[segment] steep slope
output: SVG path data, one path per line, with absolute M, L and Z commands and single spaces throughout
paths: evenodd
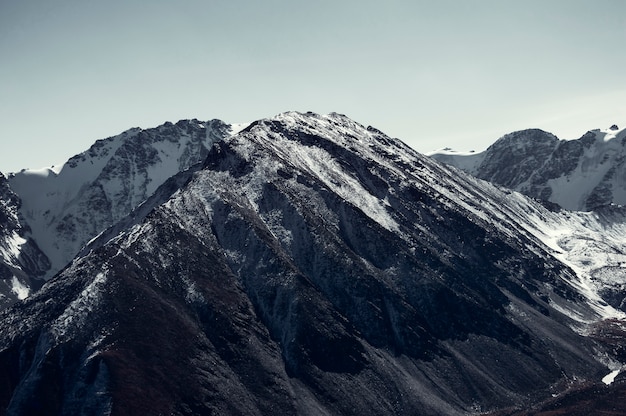
M 30 227 L 30 235 L 50 260 L 51 266 L 45 277 L 51 277 L 69 262 L 86 242 L 125 216 L 154 192 L 167 178 L 204 160 L 213 142 L 231 134 L 231 126 L 217 120 L 202 122 L 195 120 L 182 120 L 175 124 L 168 123 L 153 129 L 131 129 L 117 136 L 97 141 L 89 150 L 73 157 L 61 166 L 34 171 L 27 169 L 9 176 L 10 186 L 22 201 L 20 213 Z
M 341 115 L 287 113 L 254 123 L 240 133 L 213 144 L 203 168 L 173 177 L 127 220 L 121 233 L 104 232 L 70 265 L 34 295 L 0 315 L 0 406 L 8 414 L 36 414 L 42 409 L 61 414 L 359 414 L 460 414 L 526 405 L 551 396 L 577 381 L 600 380 L 609 370 L 596 359 L 600 346 L 572 329 L 617 311 L 599 308 L 575 284 L 580 277 L 554 257 L 555 252 L 536 237 L 549 235 L 537 227 L 543 216 L 557 215 L 518 194 L 506 193 L 482 181 L 464 177 L 371 128 L 366 128 Z M 537 215 L 527 221 L 527 210 Z
M 32 277 L 42 276 L 49 267 L 47 259 L 32 240 L 26 236 L 29 230 L 18 217 L 20 202 L 19 198 L 10 188 L 6 177 L 0 172 L 0 310 L 19 299 L 23 299 L 28 296 L 31 288 L 40 286 L 36 281 L 32 281 Z
M 457 167 L 477 177 L 521 192 L 532 197 L 550 201 L 570 210 L 586 211 L 610 204 L 626 204 L 626 130 L 613 126 L 609 130 L 592 130 L 577 140 L 563 141 L 558 139 L 553 135 L 537 129 L 526 130 L 512 133 L 501 138 L 485 151 L 480 153 L 460 154 L 449 150 L 430 154 L 433 158 Z

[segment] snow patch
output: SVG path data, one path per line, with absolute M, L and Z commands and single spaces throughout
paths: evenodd
M 27 240 L 20 236 L 17 232 L 13 231 L 11 235 L 5 240 L 5 244 L 0 244 L 0 253 L 2 257 L 7 260 L 14 260 L 13 265 L 18 267 L 17 260 L 21 252 L 21 247 L 28 242 Z
M 101 296 L 101 289 L 104 285 L 106 281 L 106 272 L 100 272 L 93 279 L 71 303 L 57 319 L 53 323 L 51 327 L 51 331 L 57 339 L 62 337 L 67 333 L 73 333 L 69 329 L 73 326 L 84 326 L 87 315 L 98 307 Z
M 360 209 L 369 217 L 385 228 L 393 232 L 399 232 L 399 227 L 386 209 L 384 202 L 365 189 L 358 180 L 349 173 L 345 169 L 336 158 L 324 149 L 314 145 L 307 146 L 296 140 L 289 139 L 280 134 L 269 134 L 264 130 L 254 131 L 250 138 L 263 143 L 263 147 L 269 148 L 283 160 L 287 160 L 297 168 L 319 179 L 333 192 L 337 194 L 347 202 Z M 310 128 L 311 132 L 322 137 L 330 136 L 332 140 L 347 148 L 351 147 L 348 139 L 354 137 L 354 131 L 338 123 L 330 116 L 319 116 L 323 119 L 318 124 L 327 125 L 328 130 L 323 130 L 316 124 L 312 126 L 305 120 L 300 120 L 301 115 L 289 113 L 281 115 L 277 118 L 288 126 L 304 130 Z M 253 149 L 242 140 L 237 147 L 248 161 L 252 156 Z M 274 162 L 268 158 L 258 165 L 276 171 L 276 166 L 268 166 Z M 363 136 L 358 137 L 364 141 L 374 142 L 364 129 Z
M 12 292 L 16 295 L 19 300 L 23 300 L 27 298 L 28 297 L 30 292 L 30 288 L 19 281 L 17 277 L 13 276 L 11 281 L 12 287 Z
M 607 385 L 609 385 L 613 383 L 617 375 L 620 373 L 621 369 L 618 369 L 611 372 L 602 378 L 602 382 Z
M 250 125 L 252 123 L 233 123 L 235 124 L 230 124 L 230 133 L 231 135 L 235 135 L 239 133 Z

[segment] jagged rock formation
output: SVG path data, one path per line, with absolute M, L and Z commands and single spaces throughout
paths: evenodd
M 11 304 L 16 300 L 26 298 L 30 292 L 31 288 L 41 286 L 32 278 L 42 276 L 49 267 L 48 260 L 38 247 L 27 235 L 29 230 L 19 218 L 18 213 L 20 206 L 20 200 L 10 188 L 6 177 L 0 172 L 0 310 Z
M 626 205 L 626 130 L 620 130 L 614 125 L 610 129 L 590 131 L 577 140 L 562 141 L 553 135 L 537 129 L 524 130 L 506 135 L 498 140 L 483 153 L 461 154 L 449 151 L 431 153 L 433 158 L 457 167 L 479 178 L 516 190 L 532 197 L 556 203 L 562 207 L 570 210 L 587 211 L 609 204 Z
M 134 213 L 95 240 L 70 265 L 35 294 L 0 315 L 0 407 L 7 414 L 37 414 L 42 409 L 59 414 L 390 414 L 462 414 L 528 407 L 577 383 L 598 381 L 609 371 L 599 357 L 605 343 L 576 331 L 607 316 L 621 316 L 591 290 L 583 290 L 581 273 L 568 267 L 568 255 L 579 246 L 570 234 L 556 234 L 549 224 L 571 224 L 585 218 L 547 209 L 538 203 L 449 169 L 372 128 L 367 128 L 339 114 L 287 113 L 254 123 L 240 133 L 214 143 L 203 164 L 168 181 Z

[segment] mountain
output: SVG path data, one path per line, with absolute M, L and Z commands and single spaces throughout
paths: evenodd
M 6 414 L 112 414 L 286 414 L 388 414 L 457 415 L 482 412 L 513 412 L 591 385 L 604 395 L 610 388 L 599 381 L 620 366 L 619 341 L 624 336 L 617 323 L 625 314 L 606 303 L 592 281 L 590 263 L 576 255 L 584 243 L 595 242 L 607 263 L 620 261 L 624 244 L 603 236 L 604 230 L 623 231 L 625 215 L 616 207 L 586 227 L 592 216 L 550 209 L 533 200 L 466 175 L 419 154 L 397 140 L 339 114 L 289 113 L 253 123 L 239 133 L 214 142 L 203 163 L 167 179 L 145 203 L 93 241 L 63 270 L 33 295 L 0 313 L 0 409 Z
M 22 293 L 28 292 L 32 283 L 42 285 L 36 279 L 48 279 L 65 267 L 87 242 L 128 214 L 152 194 L 166 179 L 204 160 L 212 144 L 233 132 L 233 126 L 218 120 L 203 122 L 195 120 L 182 120 L 175 124 L 168 123 L 153 129 L 131 129 L 119 135 L 98 141 L 86 151 L 73 157 L 61 166 L 36 170 L 25 170 L 8 175 L 8 187 L 12 193 L 7 201 L 19 201 L 13 211 L 18 214 L 25 226 L 23 234 L 38 246 L 49 264 L 30 276 L 21 280 Z M 22 246 L 18 244 L 14 249 L 19 253 Z
M 449 149 L 429 154 L 433 158 L 461 169 L 477 177 L 516 190 L 532 197 L 549 201 L 569 210 L 589 211 L 608 204 L 626 205 L 626 130 L 613 125 L 608 130 L 596 130 L 590 131 L 577 140 L 560 140 L 550 133 L 537 129 L 523 130 L 503 136 L 482 153 L 457 153 Z
M 18 197 L 11 189 L 5 176 L 0 172 L 0 309 L 4 308 L 17 299 L 23 299 L 28 296 L 32 288 L 37 288 L 42 285 L 33 279 L 42 276 L 50 266 L 46 257 L 39 249 L 32 239 L 27 236 L 30 230 L 19 218 L 18 213 L 20 206 L 20 201 Z

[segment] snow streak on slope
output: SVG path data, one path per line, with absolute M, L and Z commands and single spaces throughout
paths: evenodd
M 14 293 L 18 300 L 22 300 L 28 297 L 28 296 L 30 292 L 30 288 L 19 281 L 17 277 L 13 276 L 11 281 L 12 287 L 12 292 Z
M 51 327 L 51 332 L 57 340 L 69 336 L 79 328 L 85 325 L 86 319 L 89 319 L 89 314 L 99 307 L 99 302 L 101 298 L 101 288 L 106 281 L 106 271 L 96 274 L 93 279 L 69 305 L 65 310 L 55 321 Z
M 626 129 L 614 130 L 596 130 L 587 134 L 590 146 L 586 147 L 575 169 L 565 175 L 551 179 L 546 183 L 552 192 L 549 200 L 558 203 L 565 208 L 573 210 L 586 210 L 596 207 L 593 205 L 614 203 L 624 205 L 626 204 L 626 169 L 623 164 L 626 157 L 625 141 L 626 137 Z M 586 201 L 591 198 L 599 200 L 591 206 Z
M 17 231 L 12 231 L 10 235 L 0 244 L 0 255 L 3 258 L 8 260 L 10 264 L 17 268 L 19 267 L 18 260 L 21 251 L 21 247 L 26 243 L 25 239 L 18 235 Z
M 21 251 L 21 247 L 27 243 L 27 240 L 23 239 L 14 229 L 9 236 L 4 241 L 0 242 L 0 259 L 4 260 L 4 265 L 16 271 L 21 269 L 21 265 L 19 259 Z M 25 299 L 28 295 L 30 290 L 26 282 L 22 282 L 16 275 L 12 275 L 10 281 L 11 292 L 20 300 Z M 8 280 L 4 282 L 8 284 Z
M 255 127 L 243 134 L 240 149 L 247 161 L 251 159 L 254 147 L 259 145 L 272 151 L 266 156 L 260 155 L 256 156 L 266 158 L 265 169 L 276 171 L 281 167 L 274 162 L 276 154 L 280 159 L 289 161 L 294 167 L 318 177 L 331 190 L 353 205 L 360 208 L 367 215 L 388 230 L 398 232 L 398 226 L 388 213 L 385 204 L 361 186 L 358 180 L 341 167 L 339 160 L 324 148 L 311 145 L 306 145 L 299 141 L 288 139 L 285 135 Z M 335 114 L 318 116 L 315 126 L 309 122 L 309 118 L 294 112 L 278 115 L 273 121 L 283 123 L 287 129 L 298 130 L 299 134 L 320 135 L 340 146 L 348 148 L 355 147 L 351 140 L 360 141 L 359 145 L 364 145 L 371 151 L 362 156 L 367 159 L 381 161 L 375 150 L 376 146 L 381 147 L 366 129 L 346 117 Z M 253 189 L 249 189 L 249 200 L 254 201 L 258 193 Z M 262 182 L 252 185 L 257 187 L 262 185 Z M 243 144 L 249 139 L 250 145 Z M 359 133 L 358 138 L 354 136 L 355 132 Z
M 608 207 L 597 212 L 573 212 L 561 209 L 555 210 L 548 209 L 542 204 L 519 193 L 500 188 L 482 180 L 466 177 L 466 184 L 462 187 L 450 188 L 449 184 L 442 186 L 437 185 L 437 179 L 433 177 L 431 183 L 454 203 L 459 205 L 486 221 L 497 218 L 501 231 L 513 238 L 525 229 L 528 236 L 533 236 L 545 245 L 547 252 L 572 269 L 575 274 L 570 276 L 567 282 L 583 296 L 596 313 L 595 317 L 579 313 L 575 302 L 555 306 L 575 320 L 583 324 L 595 322 L 600 319 L 626 319 L 626 303 L 612 302 L 605 298 L 611 288 L 620 289 L 626 286 L 626 209 L 615 207 Z M 479 206 L 473 202 L 480 196 L 484 198 Z M 468 193 L 466 189 L 473 189 L 476 191 Z M 506 193 L 506 198 L 502 198 L 502 193 Z
M 590 304 L 602 318 L 626 319 L 626 311 L 623 294 L 626 287 L 626 243 L 624 239 L 626 232 L 626 212 L 623 208 L 609 207 L 595 212 L 577 212 L 557 211 L 547 220 L 532 214 L 527 217 L 532 222 L 537 236 L 548 246 L 554 249 L 554 256 L 570 267 L 576 272 L 577 280 L 571 282 L 588 300 Z

